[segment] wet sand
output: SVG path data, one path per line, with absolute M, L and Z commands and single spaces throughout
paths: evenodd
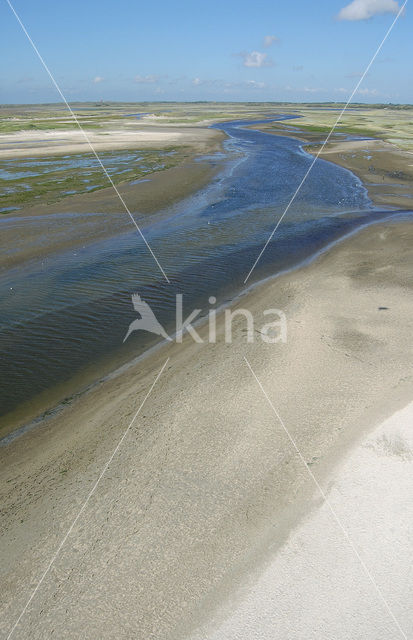
M 133 224 L 113 188 L 108 187 L 91 193 L 69 196 L 57 203 L 27 207 L 21 211 L 8 214 L 15 222 L 2 231 L 2 239 L 4 246 L 13 250 L 3 252 L 0 261 L 0 269 L 6 269 L 23 264 L 32 259 L 46 260 L 52 254 L 74 248 L 82 247 L 92 242 L 134 229 Z M 150 214 L 159 212 L 158 217 L 162 216 L 162 210 L 208 185 L 220 169 L 207 162 L 194 162 L 192 158 L 178 166 L 147 175 L 146 181 L 135 184 L 124 183 L 116 186 L 138 225 L 144 226 Z M 44 216 L 50 217 L 47 227 L 47 241 L 45 242 L 44 226 L 35 222 Z M 76 212 L 75 220 L 64 216 Z M 28 226 L 30 230 L 29 238 L 27 234 Z
M 411 333 L 413 328 L 411 312 L 413 224 L 405 222 L 375 225 L 347 239 L 306 267 L 267 282 L 244 296 L 233 308 L 246 307 L 253 312 L 257 329 L 264 325 L 263 309 L 282 308 L 288 319 L 288 344 L 264 344 L 257 332 L 255 344 L 246 343 L 245 326 L 241 319 L 235 324 L 233 344 L 224 343 L 222 317 L 218 321 L 217 344 L 195 344 L 188 335 L 182 344 L 169 344 L 114 378 L 99 385 L 2 450 L 2 589 L 3 593 L 2 628 L 7 634 L 168 356 L 169 361 L 161 377 L 16 630 L 15 637 L 80 637 L 86 628 L 89 637 L 109 638 L 178 639 L 193 634 L 203 622 L 212 620 L 218 608 L 264 566 L 316 502 L 315 486 L 244 362 L 246 356 L 319 482 L 326 492 L 338 461 L 364 436 L 392 413 L 410 402 L 413 392 Z M 300 606 L 309 610 L 322 599 L 330 616 L 336 615 L 328 580 L 312 588 Z M 359 590 L 368 589 L 371 607 L 351 599 L 342 605 L 348 618 L 357 610 L 374 627 L 378 605 L 365 582 Z M 391 562 L 377 579 L 386 592 L 394 579 Z M 281 613 L 285 621 L 296 616 L 296 601 L 293 610 L 287 607 Z M 402 627 L 409 621 L 403 606 L 397 611 Z M 397 637 L 390 620 L 388 627 L 391 638 Z M 345 550 L 345 542 L 336 537 L 336 545 Z M 394 517 L 391 525 L 396 529 L 402 524 Z M 385 549 L 390 559 L 397 550 Z M 336 562 L 347 561 L 345 552 Z M 374 499 L 381 500 L 378 487 Z
M 13 218 L 13 226 L 3 225 L 2 234 L 3 246 L 8 249 L 1 254 L 0 269 L 7 269 L 33 259 L 47 260 L 50 255 L 73 248 L 82 247 L 92 242 L 133 229 L 133 224 L 113 187 L 109 186 L 92 192 L 66 196 L 57 202 L 28 206 L 5 215 L 5 220 Z M 140 181 L 124 182 L 116 185 L 118 190 L 138 224 L 144 226 L 148 216 L 157 212 L 161 218 L 163 210 L 208 185 L 219 170 L 219 162 L 193 161 L 197 158 L 220 151 L 225 135 L 219 130 L 196 128 L 183 128 L 183 138 L 188 148 L 187 158 L 178 166 L 148 174 Z M 48 151 L 51 155 L 76 152 L 57 140 Z M 162 146 L 168 146 L 174 141 L 174 137 L 170 137 L 165 127 L 159 127 L 162 131 Z M 117 150 L 116 136 L 106 140 L 104 150 Z M 38 148 L 28 147 L 26 156 L 42 156 Z M 35 225 L 38 216 L 48 220 L 46 243 L 44 224 Z M 132 149 L 134 140 L 128 138 L 129 144 L 122 148 Z M 75 220 L 60 214 L 72 214 L 76 213 Z M 182 135 L 176 126 L 174 136 Z M 22 140 L 27 140 L 28 132 L 24 132 Z M 83 144 L 82 152 L 89 151 Z M 137 139 L 135 143 L 138 147 L 141 141 Z M 12 134 L 21 138 L 23 134 Z M 3 142 L 8 136 L 1 136 Z

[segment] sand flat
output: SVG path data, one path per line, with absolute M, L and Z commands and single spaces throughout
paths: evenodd
M 314 485 L 267 406 L 242 357 L 246 355 L 320 482 L 327 489 L 337 463 L 369 430 L 412 399 L 413 381 L 410 372 L 412 356 L 411 271 L 413 228 L 409 222 L 375 225 L 346 240 L 309 266 L 261 285 L 236 304 L 251 309 L 260 327 L 264 308 L 283 308 L 288 318 L 288 344 L 246 343 L 244 324 L 237 324 L 233 345 L 223 343 L 223 327 L 219 322 L 217 345 L 195 344 L 188 336 L 183 345 L 171 344 L 69 404 L 63 411 L 2 449 L 2 585 L 3 591 L 2 628 L 7 632 L 15 620 L 166 358 L 168 366 L 20 624 L 17 637 L 78 637 L 87 621 L 89 637 L 181 638 L 193 634 L 201 624 L 212 619 L 221 604 L 233 596 L 282 545 L 314 504 Z M 355 603 L 349 600 L 345 615 L 351 617 Z M 377 609 L 373 604 L 368 614 L 374 616 Z
M 195 127 L 149 126 L 137 125 L 132 128 L 127 126 L 117 129 L 108 128 L 100 132 L 79 129 L 31 131 L 26 130 L 13 133 L 0 135 L 0 159 L 7 158 L 17 158 L 84 153 L 91 153 L 90 144 L 96 152 L 138 148 L 162 148 L 169 145 L 194 145 L 205 148 L 215 139 L 219 136 L 219 132 L 203 127 Z

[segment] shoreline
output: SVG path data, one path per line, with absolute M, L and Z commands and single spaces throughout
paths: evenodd
M 114 368 L 90 382 L 90 367 L 51 390 L 40 393 L 27 404 L 36 408 L 27 410 L 27 405 L 18 408 L 3 417 L 11 420 L 11 427 L 3 426 L 1 430 L 0 446 L 22 433 L 24 433 L 51 416 L 58 412 L 74 399 L 86 393 L 112 376 L 116 376 L 118 370 L 122 370 L 143 358 L 150 357 L 152 350 L 162 347 L 162 343 L 158 343 L 131 359 L 128 363 L 114 364 Z M 222 160 L 216 162 L 216 166 L 211 166 L 206 162 L 195 162 L 192 158 L 185 163 L 173 168 L 151 174 L 151 181 L 132 186 L 125 183 L 122 195 L 125 197 L 130 191 L 142 203 L 141 210 L 145 211 L 145 203 L 149 204 L 147 213 L 159 209 L 159 202 L 163 202 L 163 209 L 176 200 L 180 201 L 184 195 L 195 193 L 205 184 L 209 184 L 222 168 Z M 126 231 L 130 228 L 130 223 L 125 213 L 117 214 L 121 217 L 114 219 L 112 207 L 117 207 L 118 199 L 111 186 L 85 196 L 81 194 L 67 198 L 60 202 L 60 211 L 55 213 L 57 217 L 67 209 L 69 212 L 72 208 L 89 210 L 91 201 L 101 203 L 96 205 L 111 213 L 112 224 L 102 232 L 102 237 L 95 234 L 89 238 L 90 242 L 113 235 L 114 229 L 118 233 L 123 223 Z M 321 250 L 290 268 L 269 276 L 238 293 L 224 304 L 223 308 L 230 306 L 249 293 L 251 289 L 310 264 L 321 255 L 343 241 L 367 227 L 382 223 L 382 221 L 369 221 L 338 239 L 325 245 Z M 65 250 L 78 245 L 79 239 L 76 235 L 68 241 L 66 237 L 61 247 L 56 244 L 53 251 Z M 34 219 L 57 205 L 40 205 L 30 208 Z M 354 171 L 354 167 L 333 159 L 332 161 L 356 175 L 363 187 L 368 189 L 362 178 Z M 221 149 L 223 140 L 227 137 L 222 131 L 215 129 L 219 136 L 219 141 L 215 140 L 209 151 Z M 194 182 L 185 180 L 186 173 L 191 170 L 195 171 L 198 181 L 194 190 Z M 169 202 L 165 201 L 165 195 L 172 183 L 177 189 L 173 193 Z M 251 126 L 267 133 L 268 124 Z M 303 151 L 309 154 L 308 142 L 315 134 L 306 137 L 307 143 Z M 306 141 L 303 137 L 299 138 L 288 131 L 286 136 Z M 14 256 L 15 262 L 6 266 L 13 268 L 18 264 L 18 257 Z M 108 191 L 115 202 L 111 205 L 108 201 Z M 140 225 L 145 219 L 145 215 L 137 220 Z M 278 128 L 284 121 L 274 121 Z M 284 135 L 280 132 L 268 131 L 277 135 Z M 48 245 L 46 254 L 50 256 L 50 246 Z M 62 392 L 69 385 L 69 393 Z M 379 203 L 373 200 L 373 204 L 380 207 Z M 364 145 L 366 141 L 357 141 Z M 412 210 L 406 207 L 406 213 Z M 399 213 L 403 217 L 403 208 Z M 202 326 L 204 318 L 199 321 Z M 286 127 L 291 123 L 287 120 Z M 395 215 L 399 214 L 396 208 Z M 154 191 L 156 196 L 154 202 Z M 35 258 L 39 257 L 36 253 Z
M 16 235 L 14 228 L 3 230 L 4 244 L 13 246 L 13 252 L 2 256 L 0 269 L 12 268 L 32 260 L 47 259 L 50 255 L 82 246 L 131 230 L 133 226 L 118 196 L 111 185 L 86 194 L 81 193 L 64 197 L 57 202 L 32 205 L 4 214 L 4 223 L 11 219 L 14 224 L 23 224 L 27 219 L 32 226 L 30 246 Z M 225 136 L 217 130 L 207 144 L 201 145 L 177 166 L 147 174 L 145 180 L 136 184 L 124 182 L 118 184 L 117 188 L 128 207 L 141 227 L 150 220 L 153 215 L 162 220 L 162 212 L 169 207 L 192 195 L 212 182 L 221 169 L 221 162 L 195 161 L 195 159 L 221 150 Z M 48 229 L 49 241 L 46 247 L 42 243 L 43 230 L 41 225 L 36 230 L 36 222 L 49 217 L 54 230 Z M 76 212 L 76 224 L 65 221 L 65 216 L 71 216 Z
M 409 159 L 413 162 L 412 154 L 401 150 L 389 143 L 377 139 L 375 140 L 359 140 L 337 141 L 328 144 L 319 157 L 332 162 L 348 169 L 358 176 L 368 192 L 370 198 L 377 207 L 395 207 L 399 209 L 407 209 L 413 207 L 413 169 L 407 163 Z M 306 145 L 306 150 L 314 156 L 318 151 L 320 146 L 312 145 Z
M 60 399 L 50 407 L 19 425 L 19 420 L 9 429 L 3 427 L 0 431 L 0 448 L 6 447 L 17 438 L 19 438 L 34 429 L 42 423 L 54 417 L 74 402 L 85 395 L 91 393 L 98 386 L 118 377 L 131 368 L 152 357 L 169 344 L 167 340 L 161 340 L 127 362 L 117 366 L 101 377 L 96 379 L 82 387 L 75 383 L 74 392 L 70 395 L 62 398 L 58 391 L 55 397 Z M 315 253 L 291 267 L 265 277 L 261 280 L 254 282 L 225 302 L 216 308 L 217 318 L 222 318 L 225 310 L 242 303 L 242 301 L 257 289 L 270 285 L 280 278 L 287 276 L 310 266 L 325 254 L 327 254 L 336 247 L 367 229 L 379 225 L 388 224 L 409 223 L 408 217 L 411 212 L 413 222 L 413 212 L 407 211 L 399 214 L 390 215 L 387 219 L 367 222 L 363 225 L 356 228 L 323 247 Z M 192 323 L 196 329 L 200 329 L 208 322 L 208 316 L 205 314 Z M 19 409 L 10 413 L 13 416 L 19 413 Z M 174 333 L 172 339 L 176 338 Z
M 391 207 L 408 210 L 413 207 L 413 154 L 379 138 L 365 139 L 343 139 L 347 134 L 341 134 L 333 133 L 331 139 L 320 154 L 319 158 L 336 164 L 350 171 L 359 178 L 365 188 L 373 204 L 380 208 Z M 288 121 L 285 125 L 281 121 L 274 124 L 251 126 L 268 134 L 295 138 L 304 143 L 303 150 L 311 155 L 316 156 L 323 142 L 320 138 L 320 133 L 312 133 L 301 130 L 298 122 L 294 121 L 294 131 L 288 130 L 292 123 Z
M 339 458 L 376 424 L 412 399 L 413 379 L 407 373 L 411 359 L 410 264 L 413 227 L 411 222 L 386 222 L 363 229 L 298 270 L 256 287 L 232 307 L 248 304 L 256 317 L 268 306 L 286 310 L 289 325 L 288 345 L 247 344 L 240 323 L 232 345 L 223 344 L 222 315 L 218 320 L 218 343 L 197 345 L 186 335 L 183 345 L 166 345 L 146 361 L 144 370 L 137 365 L 81 397 L 40 426 L 9 444 L 2 471 L 5 511 L 4 567 L 9 604 L 4 614 L 8 625 L 25 594 L 24 583 L 35 581 L 87 492 L 166 358 L 172 356 L 165 376 L 133 429 L 99 492 L 59 563 L 21 625 L 32 638 L 43 638 L 52 619 L 55 632 L 73 636 L 94 599 L 103 597 L 109 605 L 93 623 L 100 638 L 113 637 L 114 629 L 128 620 L 129 633 L 136 629 L 153 638 L 180 638 L 198 626 L 202 607 L 209 618 L 218 602 L 226 599 L 246 578 L 245 568 L 264 553 L 269 539 L 277 546 L 303 514 L 296 504 L 313 493 L 271 415 L 263 410 L 263 400 L 242 360 L 245 353 L 309 462 L 325 482 Z M 23 532 L 30 528 L 30 550 Z M 77 615 L 66 619 L 75 602 Z M 107 564 L 99 565 L 104 547 Z M 26 491 L 35 480 L 36 493 Z M 159 620 L 158 611 L 165 611 L 166 617 Z

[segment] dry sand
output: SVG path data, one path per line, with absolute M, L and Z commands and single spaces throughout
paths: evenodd
M 411 527 L 413 484 L 413 403 L 397 412 L 376 429 L 352 452 L 328 483 L 328 502 L 371 573 L 371 581 L 326 503 L 314 507 L 313 512 L 300 523 L 280 550 L 266 564 L 248 590 L 244 589 L 224 607 L 213 629 L 203 629 L 193 635 L 193 640 L 266 640 L 281 638 L 306 640 L 362 638 L 366 640 L 383 640 L 402 637 L 397 623 L 407 635 L 413 627 L 411 554 L 412 548 Z M 377 591 L 378 587 L 396 619 L 395 623 Z
M 316 504 L 315 486 L 242 359 L 246 355 L 322 487 L 327 491 L 337 463 L 361 438 L 412 398 L 412 261 L 413 227 L 409 222 L 375 225 L 346 240 L 304 268 L 263 284 L 236 303 L 253 311 L 258 329 L 263 323 L 262 310 L 274 307 L 285 310 L 288 320 L 288 343 L 273 345 L 259 341 L 247 345 L 243 321 L 236 324 L 233 344 L 224 344 L 220 319 L 217 344 L 195 344 L 188 335 L 183 345 L 171 344 L 74 401 L 58 414 L 2 449 L 1 477 L 3 514 L 1 540 L 2 628 L 6 636 L 164 362 L 170 356 L 167 367 L 16 630 L 15 638 L 98 638 L 181 639 L 197 632 L 240 587 L 251 584 L 281 548 L 280 564 L 297 543 L 291 532 Z M 315 635 L 321 623 L 310 615 L 322 605 L 326 633 L 352 622 L 352 637 L 391 639 L 398 637 L 392 621 L 381 612 L 381 635 L 374 635 L 380 606 L 340 535 L 329 521 L 325 559 L 320 531 L 322 515 L 314 514 L 316 525 L 307 527 L 305 540 L 317 547 L 314 565 L 323 559 L 322 578 L 314 585 L 305 573 L 305 598 L 299 602 L 302 619 L 313 625 L 306 637 L 328 638 L 335 635 Z M 410 627 L 404 603 L 395 602 L 390 585 L 398 579 L 399 558 L 408 557 L 404 535 L 405 517 L 397 510 L 383 513 L 389 544 L 379 541 L 390 562 L 380 565 L 376 579 L 390 601 L 402 627 Z M 285 629 L 290 619 L 296 624 L 288 638 L 302 638 L 294 595 L 302 592 L 286 575 L 276 578 L 283 595 L 281 615 Z M 343 589 L 350 585 L 361 598 L 348 594 L 338 608 L 331 592 L 337 584 L 330 560 L 335 550 L 333 569 L 344 574 Z M 363 519 L 360 546 L 374 537 L 375 520 Z M 357 538 L 359 520 L 349 519 L 343 497 L 341 517 Z M 399 493 L 397 473 L 389 482 L 391 492 Z M 381 502 L 381 483 L 371 493 Z M 366 562 L 374 561 L 376 551 L 366 554 Z M 339 475 L 336 486 L 348 491 Z M 253 638 L 249 632 L 233 637 Z M 396 536 L 398 547 L 390 545 Z
M 72 129 L 32 131 L 27 130 L 0 135 L 0 159 L 11 158 L 63 155 L 91 152 L 88 140 L 96 152 L 138 148 L 161 148 L 172 145 L 186 146 L 195 144 L 206 147 L 217 137 L 217 131 L 207 128 L 182 126 L 178 127 L 166 126 L 152 126 L 139 123 L 126 123 L 123 127 L 116 130 L 111 128 L 100 131 L 85 129 L 85 133 L 76 128 Z

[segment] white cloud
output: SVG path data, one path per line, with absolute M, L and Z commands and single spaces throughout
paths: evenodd
M 364 89 L 360 89 L 356 92 L 359 94 L 364 95 L 378 95 L 379 93 L 377 89 L 371 89 L 365 88 Z
M 159 80 L 159 76 L 153 75 L 145 75 L 147 76 L 136 75 L 134 79 L 135 82 L 141 84 L 151 84 L 155 83 Z
M 247 82 L 248 87 L 249 86 L 257 89 L 261 89 L 265 88 L 266 84 L 264 82 L 260 82 L 253 80 L 251 80 Z
M 104 78 L 100 76 L 96 76 L 93 80 L 94 83 L 96 84 L 100 83 L 104 81 Z
M 379 95 L 379 91 L 375 88 L 371 89 L 367 88 L 361 88 L 363 89 L 358 89 L 357 94 L 364 95 L 369 95 L 374 96 Z M 351 93 L 351 90 L 346 88 L 341 87 L 334 90 L 339 93 L 346 94 L 348 97 Z
M 289 85 L 286 85 L 284 88 L 285 91 L 292 92 L 299 94 L 305 93 L 307 94 L 326 93 L 326 89 L 318 87 L 311 87 L 307 86 L 303 87 L 297 87 Z
M 249 53 L 248 52 L 240 54 L 244 58 L 243 66 L 251 68 L 260 68 L 264 67 L 273 66 L 273 62 L 268 56 L 268 54 L 256 51 L 253 51 Z
M 278 38 L 274 35 L 266 35 L 264 38 L 263 43 L 264 47 L 270 47 L 270 46 L 278 41 Z
M 338 19 L 352 21 L 365 20 L 379 14 L 391 13 L 395 14 L 400 10 L 399 3 L 395 0 L 353 0 L 350 4 L 346 5 L 338 14 Z
M 198 86 L 201 84 L 201 81 L 199 77 L 197 77 L 193 79 L 192 82 L 193 85 Z

